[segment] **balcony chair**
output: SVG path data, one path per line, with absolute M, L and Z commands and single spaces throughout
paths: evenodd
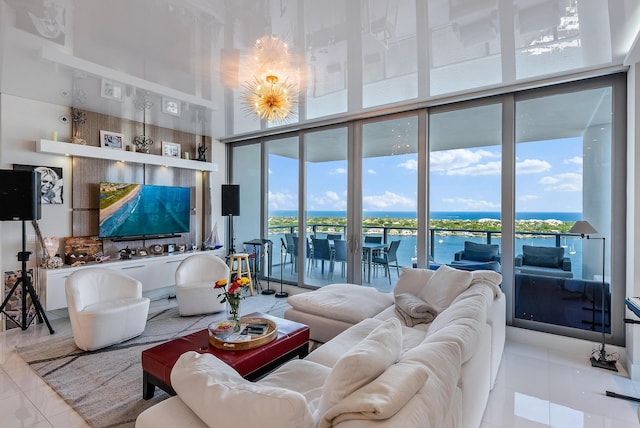
M 175 274 L 176 296 L 179 314 L 185 316 L 218 312 L 225 310 L 226 305 L 220 302 L 221 291 L 214 288 L 215 282 L 222 279 L 230 280 L 230 269 L 223 259 L 212 254 L 203 253 L 192 255 L 183 260 L 178 266 Z
M 291 273 L 293 274 L 296 264 L 297 257 L 298 251 L 298 237 L 291 233 L 285 233 L 286 247 L 286 251 L 284 261 L 286 265 L 286 257 L 288 254 L 290 258 L 291 268 Z
M 79 349 L 91 351 L 120 343 L 138 336 L 144 331 L 150 304 L 150 299 L 142 296 L 142 283 L 135 279 L 119 271 L 113 269 L 92 267 L 75 271 L 68 276 L 65 283 L 65 290 L 68 309 L 74 340 Z
M 391 241 L 391 242 L 388 248 L 383 252 L 382 257 L 373 257 L 372 262 L 373 266 L 383 266 L 385 269 L 385 275 L 387 275 L 389 279 L 389 284 L 391 285 L 390 271 L 390 267 L 391 263 L 395 263 L 396 270 L 399 277 L 399 267 L 397 259 L 397 251 L 399 246 L 401 242 L 400 240 Z
M 569 278 L 573 278 L 571 260 L 569 257 L 564 257 L 564 248 L 560 247 L 551 247 L 523 245 L 522 250 L 523 252 L 515 258 L 515 272 L 518 273 Z
M 324 275 L 324 267 L 325 261 L 331 262 L 329 268 L 331 274 L 333 270 L 333 256 L 328 239 L 311 238 L 311 246 L 310 250 L 311 252 L 308 263 L 307 272 L 307 276 L 315 266 L 315 261 L 321 261 L 321 274 Z
M 341 276 L 344 277 L 345 273 L 345 265 L 347 261 L 347 244 L 346 240 L 334 240 L 334 255 L 333 253 L 334 261 L 334 267 L 336 262 L 341 262 Z
M 493 270 L 501 273 L 501 264 L 500 266 L 501 257 L 499 253 L 499 245 L 495 244 L 486 244 L 469 241 L 465 241 L 463 250 L 459 251 L 454 254 L 454 259 L 450 264 L 450 266 L 466 270 Z

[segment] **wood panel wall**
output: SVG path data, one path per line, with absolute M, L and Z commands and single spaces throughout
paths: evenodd
M 133 163 L 125 163 L 109 160 L 77 157 L 73 159 L 72 172 L 72 208 L 73 236 L 98 236 L 99 182 L 136 183 L 157 185 L 191 187 L 191 232 L 178 238 L 172 238 L 119 242 L 114 242 L 108 239 L 104 240 L 104 254 L 116 254 L 119 250 L 128 246 L 129 248 L 146 247 L 157 243 L 196 244 L 196 226 L 203 224 L 203 217 L 207 213 L 195 211 L 196 201 L 203 200 L 204 211 L 209 211 L 211 189 L 204 185 L 202 194 L 196 194 L 196 175 L 200 171 L 178 168 L 168 168 L 156 165 Z M 99 140 L 100 129 L 124 134 L 125 145 L 133 151 L 132 141 L 135 136 L 144 133 L 155 142 L 150 148 L 150 155 L 161 155 L 162 140 L 181 144 L 181 157 L 188 151 L 192 160 L 196 158 L 198 145 L 205 144 L 206 148 L 211 148 L 211 139 L 194 134 L 150 125 L 92 112 L 84 111 L 87 116 L 87 122 L 80 127 L 78 135 L 87 141 L 87 145 L 100 147 Z

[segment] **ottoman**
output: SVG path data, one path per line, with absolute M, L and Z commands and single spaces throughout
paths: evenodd
M 289 296 L 287 302 L 292 306 L 285 311 L 284 318 L 310 326 L 310 339 L 316 341 L 325 343 L 343 331 L 365 319 L 373 317 L 394 304 L 394 294 L 381 292 L 374 288 L 350 283 L 339 283 L 325 286 L 313 291 Z

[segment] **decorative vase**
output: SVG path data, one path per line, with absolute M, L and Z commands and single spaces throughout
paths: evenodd
M 237 297 L 227 297 L 227 316 L 228 320 L 232 320 L 232 321 L 236 322 L 236 329 L 239 330 L 240 328 L 240 301 L 241 299 Z

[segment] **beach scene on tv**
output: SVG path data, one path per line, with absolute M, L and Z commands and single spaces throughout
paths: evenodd
M 99 236 L 103 238 L 116 237 L 158 235 L 189 232 L 190 218 L 190 189 L 186 187 L 176 187 L 103 182 L 100 184 L 99 207 Z

